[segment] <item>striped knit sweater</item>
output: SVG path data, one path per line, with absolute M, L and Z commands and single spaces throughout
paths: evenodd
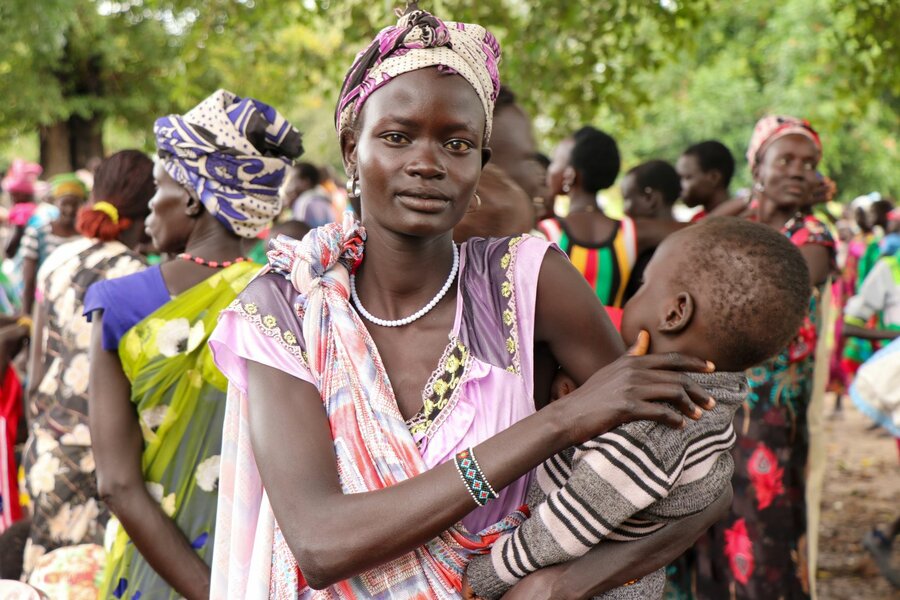
M 551 458 L 539 467 L 528 500 L 532 516 L 513 533 L 498 539 L 490 553 L 474 558 L 467 570 L 469 582 L 478 596 L 487 599 L 497 598 L 523 577 L 543 567 L 564 562 L 583 555 L 603 540 L 627 541 L 650 535 L 670 522 L 700 512 L 719 496 L 730 481 L 734 464 L 729 451 L 736 440 L 732 422 L 736 411 L 746 398 L 748 388 L 744 373 L 692 374 L 716 401 L 716 407 L 679 431 L 650 421 L 632 422 Z M 603 598 L 660 598 L 664 577 L 659 571 L 635 585 L 618 588 L 604 594 Z

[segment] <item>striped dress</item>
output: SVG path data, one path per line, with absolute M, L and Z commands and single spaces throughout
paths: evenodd
M 557 244 L 568 256 L 573 264 L 584 276 L 604 306 L 620 308 L 624 305 L 626 288 L 637 258 L 637 238 L 634 223 L 630 218 L 624 217 L 617 225 L 613 233 L 605 240 L 599 243 L 591 243 L 575 239 L 568 230 L 564 221 L 558 218 L 552 218 L 541 221 L 537 227 L 551 241 Z

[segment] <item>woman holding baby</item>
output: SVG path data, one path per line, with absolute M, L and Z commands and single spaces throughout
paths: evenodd
M 253 281 L 221 317 L 210 343 L 218 366 L 229 380 L 211 597 L 309 598 L 322 588 L 342 598 L 459 598 L 468 557 L 520 522 L 531 470 L 552 455 L 630 420 L 651 419 L 676 427 L 709 405 L 705 392 L 681 372 L 707 370 L 706 361 L 677 354 L 622 357 L 625 348 L 584 279 L 552 245 L 528 236 L 453 244 L 452 230 L 468 210 L 478 210 L 475 192 L 480 172 L 490 157 L 491 115 L 498 88 L 499 44 L 479 25 L 446 22 L 413 7 L 355 59 L 342 88 L 335 120 L 351 192 L 361 203 L 361 224 L 348 219 L 313 231 L 301 242 L 279 239 L 269 254 L 270 270 Z M 535 588 L 555 597 L 586 597 L 643 575 L 670 561 L 716 518 L 727 498 L 710 509 L 633 545 L 599 549 L 574 563 L 537 573 L 516 589 L 527 598 Z M 560 366 L 582 387 L 548 406 L 550 384 Z

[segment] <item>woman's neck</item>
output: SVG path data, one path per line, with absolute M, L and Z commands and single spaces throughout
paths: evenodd
M 758 209 L 758 221 L 762 223 L 778 229 L 783 228 L 786 223 L 797 214 L 800 206 L 794 205 L 780 205 L 760 194 Z
M 78 233 L 74 226 L 74 225 L 63 224 L 58 221 L 53 221 L 51 224 L 51 230 L 53 234 L 57 236 L 62 238 L 66 238 L 74 236 Z
M 579 188 L 572 188 L 569 195 L 570 201 L 570 205 L 569 212 L 596 212 L 600 213 L 604 212 L 600 208 L 597 202 L 596 195 L 587 192 Z
M 227 230 L 216 218 L 205 211 L 198 221 L 190 235 L 184 250 L 185 253 L 210 261 L 216 261 L 220 262 L 232 260 L 243 255 L 243 243 L 241 238 Z
M 714 193 L 712 198 L 702 207 L 709 213 L 719 206 L 730 200 L 731 197 L 727 189 L 717 188 Z
M 370 313 L 389 320 L 403 318 L 423 307 L 443 286 L 451 270 L 453 259 L 452 231 L 438 237 L 426 239 L 399 235 L 372 227 L 367 232 L 364 259 L 356 275 L 356 287 L 361 300 Z

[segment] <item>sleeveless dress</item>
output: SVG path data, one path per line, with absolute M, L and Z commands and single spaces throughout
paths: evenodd
M 214 529 L 222 429 L 227 382 L 214 364 L 207 340 L 221 310 L 229 305 L 257 272 L 260 265 L 244 261 L 220 270 L 170 299 L 159 265 L 123 278 L 99 282 L 90 287 L 85 298 L 85 314 L 103 309 L 103 348 L 116 351 L 131 388 L 131 400 L 139 422 L 143 442 L 142 473 L 147 490 L 179 528 L 199 557 L 209 564 L 215 537 Z M 111 542 L 98 598 L 172 599 L 181 597 L 142 556 L 121 524 L 111 518 L 106 530 Z
M 256 278 L 222 315 L 210 339 L 216 363 L 229 380 L 229 405 L 224 432 L 216 544 L 213 557 L 211 598 L 291 598 L 426 597 L 430 590 L 412 589 L 407 575 L 385 565 L 339 584 L 342 589 L 315 591 L 308 588 L 272 514 L 254 462 L 247 429 L 247 361 L 251 359 L 313 384 L 307 364 L 307 342 L 302 339 L 301 316 L 305 300 L 288 280 L 273 272 Z M 428 469 L 452 459 L 457 451 L 476 445 L 533 413 L 533 329 L 538 276 L 544 255 L 551 244 L 529 236 L 501 239 L 473 238 L 461 246 L 456 313 L 446 348 L 423 392 L 423 409 L 406 424 Z M 468 531 L 479 532 L 493 525 L 525 503 L 530 473 L 501 491 L 500 498 L 472 511 L 462 522 Z M 434 597 L 459 597 L 454 593 Z M 335 452 L 342 454 L 336 439 Z
M 552 242 L 556 243 L 569 258 L 572 263 L 591 285 L 602 304 L 608 307 L 623 308 L 626 298 L 626 290 L 637 259 L 637 240 L 634 222 L 628 217 L 624 217 L 607 239 L 597 244 L 578 240 L 572 236 L 564 220 L 557 218 L 547 219 L 538 224 L 538 229 Z

